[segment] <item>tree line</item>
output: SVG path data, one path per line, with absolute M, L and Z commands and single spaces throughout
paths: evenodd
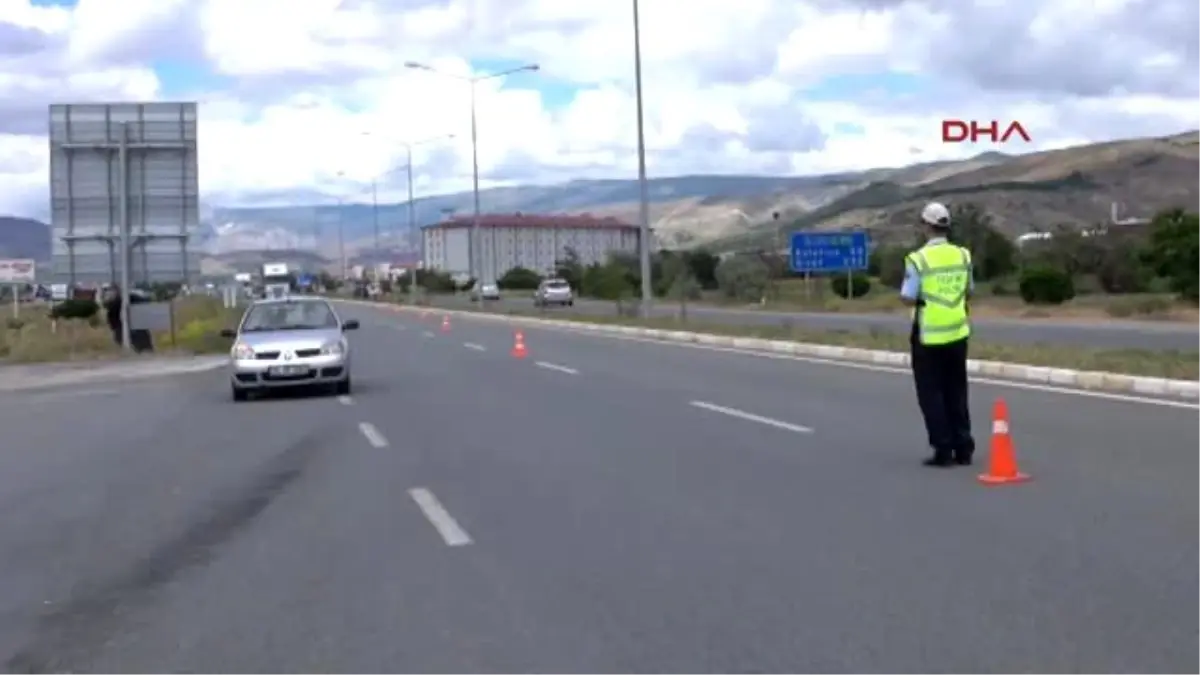
M 1107 294 L 1124 294 L 1166 291 L 1195 304 L 1200 296 L 1200 222 L 1196 213 L 1179 208 L 1160 211 L 1147 227 L 1097 228 L 1086 233 L 1067 225 L 1048 228 L 1047 237 L 1026 242 L 1020 247 L 996 228 L 990 215 L 976 204 L 966 203 L 953 208 L 951 240 L 972 252 L 977 283 L 986 284 L 995 295 L 1018 295 L 1029 304 L 1060 304 L 1074 298 L 1082 285 L 1093 284 Z M 654 296 L 688 302 L 710 291 L 730 300 L 756 302 L 770 297 L 779 281 L 799 276 L 790 270 L 786 256 L 764 251 L 718 256 L 706 250 L 657 251 L 650 260 Z M 621 302 L 640 297 L 641 271 L 636 253 L 611 253 L 604 262 L 583 264 L 576 251 L 568 248 L 555 264 L 554 276 L 566 280 L 580 296 Z M 897 290 L 903 280 L 905 255 L 923 243 L 915 227 L 906 242 L 904 236 L 872 248 L 866 273 L 834 275 L 823 281 L 840 297 L 861 297 L 877 285 Z M 415 276 L 418 286 L 434 293 L 471 289 L 474 280 L 459 285 L 447 274 L 433 270 L 419 270 Z M 533 291 L 544 278 L 536 271 L 518 267 L 508 271 L 496 281 L 502 290 Z M 407 291 L 408 278 L 403 278 L 397 290 Z

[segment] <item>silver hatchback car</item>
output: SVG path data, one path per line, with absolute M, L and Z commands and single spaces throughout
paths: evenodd
M 237 330 L 225 330 L 221 335 L 235 339 L 231 350 L 230 369 L 232 398 L 236 401 L 246 400 L 252 392 L 275 388 L 320 385 L 342 396 L 351 392 L 351 360 L 350 345 L 343 332 L 359 328 L 357 320 L 342 320 L 326 300 L 312 297 L 291 297 L 257 301 L 247 309 Z
M 534 304 L 538 307 L 545 307 L 550 305 L 573 306 L 573 292 L 568 282 L 562 279 L 552 278 L 541 282 L 534 295 Z

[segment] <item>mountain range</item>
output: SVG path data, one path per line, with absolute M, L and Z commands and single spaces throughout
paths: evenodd
M 884 238 L 908 224 L 924 201 L 973 202 L 987 209 L 998 227 L 1010 236 L 1066 225 L 1084 228 L 1109 220 L 1114 203 L 1127 215 L 1146 216 L 1172 205 L 1194 207 L 1200 199 L 1200 133 L 1193 131 L 1167 137 L 1122 140 L 1014 156 L 991 151 L 969 159 L 810 177 L 699 175 L 649 179 L 650 222 L 661 245 L 674 248 L 704 245 L 717 251 L 773 245 L 783 230 L 864 227 Z M 264 257 L 288 257 L 335 260 L 340 225 L 351 264 L 411 255 L 419 249 L 419 235 L 409 227 L 408 205 L 348 203 L 249 208 L 206 205 L 197 242 L 208 252 L 207 268 L 214 272 L 243 268 Z M 492 188 L 479 193 L 484 212 L 559 213 L 593 213 L 637 222 L 639 188 L 636 180 L 579 180 L 557 185 Z M 48 260 L 50 239 L 46 225 L 26 219 L 0 217 L 0 255 Z M 464 192 L 418 199 L 414 205 L 417 226 L 435 223 L 452 213 L 469 214 L 474 206 L 471 192 Z

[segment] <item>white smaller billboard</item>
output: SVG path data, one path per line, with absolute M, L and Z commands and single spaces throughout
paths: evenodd
M 288 275 L 288 268 L 286 263 L 267 263 L 263 265 L 263 276 L 267 277 L 284 276 Z
M 0 284 L 18 284 L 33 283 L 35 280 L 35 261 L 31 259 L 4 259 L 0 261 Z

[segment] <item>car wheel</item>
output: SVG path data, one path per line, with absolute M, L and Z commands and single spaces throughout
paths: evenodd
M 249 396 L 249 392 L 248 390 L 231 385 L 232 399 L 236 402 L 242 402 L 248 400 Z
M 345 379 L 337 383 L 335 391 L 339 395 L 349 395 L 352 390 L 352 384 L 350 376 L 348 374 Z

